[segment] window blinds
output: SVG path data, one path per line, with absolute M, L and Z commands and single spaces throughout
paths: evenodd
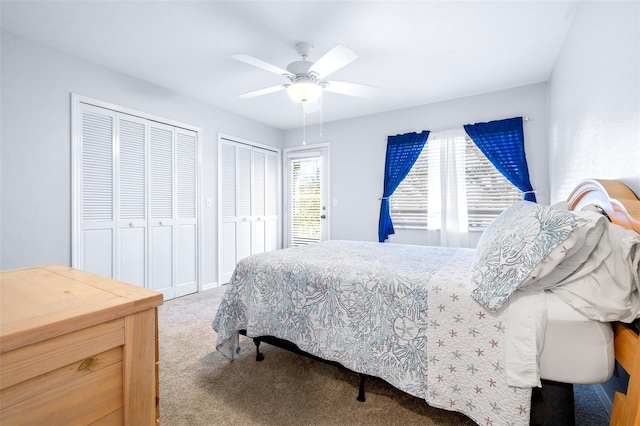
M 522 199 L 522 193 L 501 174 L 468 136 L 465 141 L 465 158 L 466 162 L 465 173 L 467 192 L 469 230 L 483 230 L 503 211 L 512 204 Z
M 321 204 L 320 183 L 321 157 L 291 159 L 291 168 L 292 176 L 289 191 L 290 209 L 291 213 L 290 228 L 290 246 L 297 246 L 310 244 L 320 242 L 320 220 Z
M 483 230 L 496 217 L 511 204 L 522 199 L 522 193 L 499 172 L 468 136 L 457 139 L 455 150 L 460 153 L 464 150 L 464 166 L 458 171 L 464 175 L 456 176 L 443 176 L 445 168 L 440 168 L 444 161 L 443 139 L 439 139 L 437 134 L 432 133 L 412 169 L 390 198 L 390 211 L 395 227 L 426 229 L 429 221 L 429 229 L 440 229 L 437 222 L 440 218 L 439 201 L 447 179 L 464 179 L 466 189 L 469 230 Z M 456 173 L 449 168 L 449 173 Z

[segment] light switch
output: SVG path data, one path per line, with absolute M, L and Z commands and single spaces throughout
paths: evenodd
M 332 206 L 334 206 L 334 207 L 338 205 L 338 201 L 335 197 L 332 201 Z
M 207 198 L 206 201 L 206 207 L 211 207 L 212 205 L 212 200 L 211 198 Z

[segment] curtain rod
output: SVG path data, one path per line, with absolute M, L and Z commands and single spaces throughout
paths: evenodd
M 457 129 L 455 128 L 451 129 L 450 127 L 449 129 L 439 130 L 434 130 L 436 131 L 430 130 L 430 133 L 436 133 L 444 131 L 453 130 Z M 525 122 L 529 121 L 529 117 L 527 116 L 522 116 L 523 121 Z M 424 128 L 423 130 L 415 131 L 417 133 L 424 131 Z M 384 140 L 387 141 L 387 137 L 385 137 Z

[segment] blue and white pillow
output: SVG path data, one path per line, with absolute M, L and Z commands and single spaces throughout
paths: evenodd
M 576 245 L 584 241 L 580 234 L 574 231 L 590 222 L 568 211 L 557 210 L 547 206 L 525 201 L 521 201 L 514 204 L 497 217 L 484 232 L 479 241 L 474 262 L 472 279 L 475 285 L 472 295 L 476 301 L 491 311 L 497 311 L 517 288 L 526 286 L 547 275 L 571 253 L 577 249 Z

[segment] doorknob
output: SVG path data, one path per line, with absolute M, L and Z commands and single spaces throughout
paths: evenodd
M 325 219 L 326 218 L 326 214 L 325 216 L 324 214 L 320 216 L 321 219 Z

